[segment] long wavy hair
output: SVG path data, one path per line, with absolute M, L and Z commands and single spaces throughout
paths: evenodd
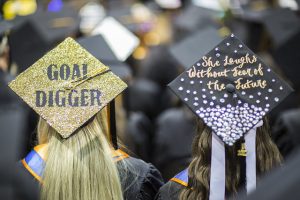
M 188 186 L 181 191 L 180 196 L 180 200 L 208 200 L 209 196 L 210 176 L 211 150 L 211 143 L 212 137 L 211 130 L 199 120 L 197 133 L 198 133 L 193 142 L 192 150 L 193 158 L 188 168 L 189 178 Z M 262 127 L 257 128 L 256 141 L 256 159 L 257 177 L 259 177 L 273 168 L 281 164 L 282 158 L 278 149 L 271 139 L 270 135 L 268 122 L 266 118 L 264 118 L 264 123 Z M 237 194 L 240 181 L 240 166 L 239 159 L 237 155 L 237 151 L 241 145 L 238 142 L 232 146 L 225 146 L 225 153 L 226 157 L 225 166 L 226 179 L 225 188 L 227 197 L 234 196 Z
M 105 111 L 101 111 L 86 125 L 80 128 L 73 135 L 64 140 L 44 119 L 39 119 L 38 130 L 38 140 L 39 144 L 48 143 L 47 158 L 44 170 L 43 179 L 41 186 L 41 200 L 92 200 L 99 199 L 122 200 L 123 198 L 120 180 L 117 168 L 113 160 L 111 152 L 112 148 L 109 141 L 106 113 Z

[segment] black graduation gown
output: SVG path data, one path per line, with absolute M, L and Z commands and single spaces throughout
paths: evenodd
M 181 184 L 170 180 L 165 185 L 161 187 L 155 199 L 158 200 L 178 200 L 181 192 L 185 187 L 185 186 Z
M 163 185 L 163 181 L 159 171 L 151 164 L 143 162 L 142 160 L 131 157 L 123 159 L 127 164 L 126 172 L 127 172 L 126 176 L 121 176 L 121 180 L 122 188 L 128 188 L 123 192 L 124 196 L 124 200 L 150 200 L 154 199 L 159 189 Z M 21 171 L 22 176 L 23 180 L 26 175 L 26 181 L 22 181 L 22 185 L 26 185 L 27 191 L 26 191 L 19 195 L 22 196 L 22 199 L 28 199 L 33 200 L 38 199 L 39 194 L 35 191 L 39 191 L 39 183 L 25 168 L 22 163 L 18 163 L 18 170 Z M 123 170 L 121 162 L 117 162 L 117 167 L 121 175 Z

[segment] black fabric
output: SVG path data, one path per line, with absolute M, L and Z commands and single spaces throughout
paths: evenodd
M 282 167 L 277 169 L 269 174 L 261 180 L 258 183 L 256 191 L 255 191 L 247 196 L 244 194 L 240 194 L 239 200 L 281 200 L 285 199 L 290 200 L 296 200 L 300 199 L 300 192 L 299 188 L 300 182 L 300 175 L 299 171 L 300 161 L 299 150 L 293 154 L 293 155 Z
M 276 122 L 273 127 L 272 132 L 272 137 L 274 141 L 278 147 L 281 153 L 284 157 L 287 157 L 297 149 L 300 145 L 300 134 L 299 136 L 300 125 L 299 121 L 300 117 L 300 109 L 292 109 L 294 110 L 289 110 L 284 112 L 280 114 Z
M 170 181 L 161 187 L 157 195 L 156 196 L 155 200 L 178 200 L 181 192 L 181 191 L 186 187 L 178 183 L 171 181 Z
M 163 185 L 163 181 L 160 172 L 151 164 L 146 163 L 142 160 L 130 157 L 117 162 L 117 167 L 119 171 L 123 190 L 124 200 L 153 200 L 159 189 Z M 20 179 L 20 184 L 26 185 L 26 190 L 24 189 L 23 193 L 24 197 L 28 196 L 30 200 L 38 200 L 38 196 L 34 193 L 39 190 L 39 182 L 33 178 L 33 177 L 24 167 L 24 166 L 18 163 L 17 167 L 19 172 L 21 173 Z
M 217 29 L 212 27 L 210 27 L 205 29 L 197 31 L 197 32 L 190 35 L 185 39 L 175 44 L 170 47 L 170 51 L 171 53 L 185 69 L 187 69 L 192 65 L 201 57 L 205 55 L 209 49 L 211 49 L 217 45 L 218 43 L 222 41 L 222 38 L 220 37 Z
M 191 114 L 187 109 L 179 108 L 172 108 L 174 109 L 169 109 L 164 112 L 158 117 L 156 121 L 156 125 L 155 136 L 153 144 L 153 150 L 152 161 L 155 166 L 159 169 L 163 176 L 165 180 L 169 179 L 184 169 L 190 164 L 191 158 L 192 148 L 191 148 L 193 139 L 196 133 L 196 123 L 194 118 Z
M 144 160 L 145 161 L 150 161 L 152 153 L 153 153 L 152 146 L 153 135 L 154 135 L 153 125 L 149 118 L 143 113 L 141 112 L 131 112 L 127 121 L 126 134 L 125 140 L 124 142 L 127 148 L 140 158 Z

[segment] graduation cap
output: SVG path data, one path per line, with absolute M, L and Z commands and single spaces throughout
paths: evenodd
M 130 68 L 126 63 L 122 62 L 121 63 L 112 51 L 102 35 L 93 35 L 95 36 L 84 37 L 77 39 L 78 43 L 86 49 L 94 56 L 98 59 L 104 62 L 116 75 L 120 77 L 124 80 L 130 77 L 132 73 Z
M 39 58 L 58 43 L 66 37 L 76 33 L 79 28 L 79 18 L 76 11 L 70 7 L 64 6 L 62 10 L 58 12 L 49 12 L 40 10 L 26 19 L 23 23 L 20 24 L 10 36 L 9 40 L 11 51 L 12 60 L 16 62 L 21 72 L 31 65 Z
M 215 46 L 220 42 L 222 41 L 222 39 L 219 35 L 217 30 L 213 28 L 206 28 L 208 29 L 200 30 L 183 40 L 176 44 L 171 46 L 170 51 L 173 56 L 180 62 L 180 64 L 186 68 L 190 67 L 190 66 L 198 60 L 198 58 L 204 56 L 207 51 L 207 49 L 211 49 Z
M 274 44 L 273 49 L 273 55 L 275 60 L 281 67 L 281 69 L 287 77 L 293 83 L 295 88 L 298 89 L 300 88 L 300 80 L 298 75 L 300 71 L 299 70 L 300 60 L 298 54 L 298 48 L 300 44 L 300 18 L 292 11 L 288 9 L 275 9 L 270 11 L 268 15 L 265 16 L 263 21 L 270 36 Z
M 117 58 L 121 61 L 125 61 L 133 52 L 137 47 L 139 44 L 139 39 L 131 32 L 127 29 L 120 23 L 118 21 L 111 17 L 107 17 L 98 25 L 92 33 L 93 35 L 100 34 L 101 34 Z
M 121 79 L 111 72 L 111 70 L 92 55 L 71 38 L 67 38 L 55 48 L 41 58 L 9 84 L 9 87 L 18 95 L 45 120 L 52 127 L 64 138 L 67 138 L 105 106 L 111 103 L 115 97 L 121 93 L 127 86 Z
M 206 124 L 227 144 L 231 145 L 234 143 L 252 128 L 271 110 L 289 94 L 293 90 L 273 72 L 249 49 L 238 39 L 233 35 L 226 38 L 191 67 L 169 84 L 170 87 L 179 98 L 183 100 L 193 112 L 203 119 Z
M 255 154 L 255 140 L 256 128 L 262 125 L 262 118 L 289 95 L 293 89 L 283 81 L 268 67 L 247 47 L 232 33 L 198 61 L 169 84 L 170 88 L 192 111 L 203 120 L 206 125 L 211 129 L 212 133 L 211 175 L 210 180 L 210 199 L 224 199 L 225 195 L 225 151 L 224 144 L 231 146 L 239 140 L 245 144 L 237 154 L 242 157 L 247 156 L 247 152 L 251 152 L 248 160 L 242 159 L 246 162 L 244 170 L 247 170 L 247 176 L 241 178 L 246 182 L 247 192 L 251 191 L 255 187 L 256 181 L 256 170 L 255 157 L 251 156 Z M 245 152 L 245 145 L 247 149 Z
M 175 20 L 174 25 L 176 30 L 183 32 L 183 34 L 187 33 L 191 33 L 197 30 L 206 28 L 207 27 L 217 27 L 219 26 L 215 21 L 214 19 L 220 16 L 220 12 L 202 7 L 196 6 L 194 4 L 190 3 Z

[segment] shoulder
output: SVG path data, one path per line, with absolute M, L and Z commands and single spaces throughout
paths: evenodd
M 125 199 L 153 199 L 157 193 L 159 189 L 163 184 L 163 180 L 161 175 L 159 171 L 151 164 L 143 161 L 139 159 L 131 157 L 129 157 L 118 163 L 118 167 L 122 184 Z
M 170 180 L 164 185 L 160 188 L 155 199 L 158 200 L 175 200 L 179 199 L 180 192 L 186 187 L 176 182 Z
M 179 196 L 182 189 L 184 189 L 188 184 L 188 169 L 185 169 L 176 175 L 168 182 L 163 186 L 160 189 L 156 197 L 157 200 L 172 199 L 178 199 Z

